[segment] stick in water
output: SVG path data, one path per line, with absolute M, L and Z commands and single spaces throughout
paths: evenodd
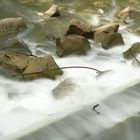
M 96 105 L 94 105 L 92 109 L 98 114 L 100 114 L 100 112 L 95 109 L 100 105 L 98 104 Z

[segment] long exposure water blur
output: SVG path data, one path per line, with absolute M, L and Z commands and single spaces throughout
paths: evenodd
M 127 61 L 123 56 L 122 53 L 129 48 L 132 44 L 140 41 L 140 23 L 140 17 L 134 20 L 130 20 L 128 24 L 119 20 L 116 16 L 117 11 L 126 7 L 131 6 L 137 9 L 140 8 L 140 0 L 0 0 L 0 19 L 12 17 L 22 17 L 25 21 L 27 25 L 27 29 L 22 32 L 18 33 L 17 37 L 28 45 L 33 55 L 40 56 L 47 54 L 51 54 L 60 67 L 76 66 L 77 65 L 97 68 L 104 71 L 111 70 L 97 77 L 96 71 L 84 69 L 68 69 L 64 70 L 64 74 L 55 80 L 51 80 L 44 78 L 31 81 L 21 81 L 10 78 L 0 74 L 0 140 L 82 140 L 140 140 L 140 135 L 139 131 L 140 127 L 140 72 L 139 67 L 132 66 L 132 60 Z M 72 18 L 84 20 L 89 23 L 94 27 L 114 22 L 119 22 L 120 26 L 119 32 L 122 34 L 125 44 L 105 51 L 99 44 L 90 40 L 91 50 L 85 55 L 72 55 L 62 58 L 58 57 L 55 52 L 55 44 L 54 37 L 60 37 L 64 35 L 69 23 Z M 57 4 L 60 8 L 61 13 L 61 17 L 45 19 L 40 16 L 45 11 L 53 4 Z M 99 113 L 92 109 L 96 104 L 100 104 L 96 109 Z M 6 40 L 6 37 L 1 38 Z

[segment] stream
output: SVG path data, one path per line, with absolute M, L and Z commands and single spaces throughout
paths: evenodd
M 123 0 L 103 0 L 99 1 L 95 0 L 41 0 L 0 0 L 0 19 L 10 17 L 23 17 L 28 27 L 24 32 L 18 34 L 17 37 L 22 40 L 27 44 L 34 55 L 41 56 L 47 54 L 52 55 L 56 62 L 60 67 L 79 66 L 92 67 L 104 71 L 111 70 L 101 75 L 99 75 L 94 71 L 86 69 L 65 69 L 63 75 L 54 80 L 44 78 L 31 81 L 20 81 L 0 75 L 0 140 L 140 140 L 140 135 L 139 131 L 140 127 L 140 68 L 132 66 L 132 60 L 125 60 L 122 53 L 130 47 L 134 43 L 140 41 L 140 37 L 138 32 L 140 20 L 136 21 L 130 21 L 130 24 L 120 23 L 120 27 L 119 32 L 122 34 L 125 44 L 108 50 L 104 50 L 101 45 L 89 40 L 91 45 L 91 50 L 85 55 L 70 55 L 63 58 L 58 57 L 55 52 L 55 42 L 53 37 L 59 37 L 64 35 L 68 24 L 72 18 L 76 18 L 85 20 L 93 26 L 97 26 L 113 22 L 119 22 L 115 15 L 115 14 L 119 8 L 123 8 L 130 5 L 139 8 L 140 0 Z M 48 9 L 53 3 L 58 4 L 60 7 L 62 15 L 60 18 L 45 19 L 40 16 L 39 15 Z M 99 103 L 97 109 L 100 113 L 98 114 L 91 108 Z

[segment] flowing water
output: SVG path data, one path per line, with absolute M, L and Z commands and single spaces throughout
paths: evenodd
M 33 54 L 41 56 L 39 55 L 51 54 L 60 67 L 72 66 L 76 65 L 83 66 L 88 66 L 97 68 L 101 70 L 112 70 L 102 75 L 98 76 L 96 72 L 84 69 L 70 69 L 64 70 L 64 75 L 59 77 L 54 81 L 46 79 L 40 79 L 28 82 L 22 81 L 18 81 L 4 77 L 5 76 L 1 75 L 0 76 L 0 140 L 12 140 L 16 139 L 25 140 L 86 140 L 139 140 L 140 115 L 139 114 L 140 97 L 139 93 L 140 72 L 139 68 L 132 65 L 132 61 L 126 61 L 121 54 L 130 47 L 134 43 L 140 41 L 139 33 L 136 32 L 140 21 L 132 21 L 127 25 L 122 22 L 119 31 L 122 35 L 125 42 L 125 46 L 121 46 L 107 50 L 101 48 L 100 44 L 97 44 L 90 40 L 92 48 L 87 54 L 86 56 L 80 56 L 72 55 L 62 58 L 57 57 L 55 50 L 55 44 L 53 37 L 58 37 L 64 34 L 68 24 L 72 18 L 77 18 L 85 20 L 94 26 L 108 23 L 119 20 L 114 16 L 118 9 L 130 5 L 138 6 L 140 2 L 136 0 L 126 0 L 122 1 L 118 0 L 102 0 L 100 1 L 86 0 L 15 0 L 0 0 L 0 18 L 23 16 L 28 26 L 27 30 L 17 35 L 19 39 L 23 40 L 30 48 Z M 62 13 L 61 18 L 44 19 L 39 15 L 51 6 L 53 2 L 59 5 Z M 92 107 L 97 104 L 101 105 L 97 108 L 100 114 L 96 114 L 92 109 Z

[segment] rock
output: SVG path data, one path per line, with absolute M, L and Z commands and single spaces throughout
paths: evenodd
M 57 55 L 61 57 L 65 55 L 72 54 L 84 54 L 91 48 L 88 39 L 85 38 L 81 36 L 77 35 L 70 35 L 68 36 L 63 37 L 59 38 L 56 38 L 56 39 Z
M 15 32 L 19 31 L 21 28 L 25 28 L 26 26 L 24 20 L 20 17 L 18 18 L 11 18 L 1 19 L 0 22 L 0 35 L 3 35 Z
M 58 6 L 57 5 L 53 5 L 48 9 L 50 10 L 47 10 L 44 14 L 49 16 L 52 17 L 56 17 L 60 16 L 60 12 Z
M 125 20 L 130 19 L 140 19 L 140 11 L 137 10 L 131 7 L 126 7 L 126 8 L 119 12 L 117 16 L 121 19 L 125 21 Z
M 109 34 L 103 39 L 101 43 L 102 47 L 102 48 L 107 49 L 109 49 L 118 45 L 124 45 L 124 41 L 121 34 L 119 33 L 112 33 L 110 34 Z
M 140 57 L 137 57 L 139 58 L 135 58 L 132 62 L 132 65 L 136 67 L 140 67 Z
M 57 99 L 62 99 L 68 96 L 71 96 L 78 87 L 77 83 L 76 83 L 70 78 L 68 78 L 58 84 L 52 91 L 53 96 Z
M 32 80 L 33 79 L 45 77 L 52 79 L 55 79 L 56 76 L 59 75 L 63 74 L 63 72 L 58 66 L 55 62 L 52 56 L 50 55 L 48 55 L 46 56 L 33 58 L 28 64 L 28 65 L 24 71 L 23 72 L 24 79 Z
M 23 71 L 27 66 L 30 60 L 34 58 L 23 54 L 19 54 L 14 52 L 1 52 L 0 55 L 0 64 L 3 68 L 7 69 L 13 73 L 22 73 Z
M 62 71 L 55 62 L 53 58 L 49 55 L 41 57 L 35 57 L 27 55 L 21 54 L 14 52 L 1 52 L 0 55 L 0 66 L 5 69 L 9 71 L 11 73 L 15 75 L 21 76 L 25 79 L 31 80 L 33 79 L 45 77 L 52 79 L 55 79 L 56 75 L 59 75 L 63 73 Z
M 9 51 L 23 54 L 28 55 L 32 55 L 31 51 L 29 50 L 27 45 L 22 41 L 20 41 L 16 38 L 11 38 L 7 39 L 7 40 L 0 43 L 0 51 Z
M 127 51 L 123 52 L 123 54 L 124 58 L 128 59 L 132 59 L 138 55 L 139 53 L 140 55 L 140 42 L 136 42 L 138 43 L 134 43 Z
M 106 36 L 108 34 L 112 33 L 116 33 L 117 32 L 119 28 L 119 24 L 115 23 L 110 23 L 112 24 L 108 24 L 103 26 L 98 27 L 93 30 L 94 34 L 94 40 L 97 42 L 102 42 L 102 41 Z
M 77 19 L 72 19 L 69 25 L 68 29 L 66 33 L 66 35 L 70 35 L 74 34 L 84 36 L 86 38 L 93 38 L 93 34 L 92 29 L 93 29 L 92 26 L 85 22 Z

